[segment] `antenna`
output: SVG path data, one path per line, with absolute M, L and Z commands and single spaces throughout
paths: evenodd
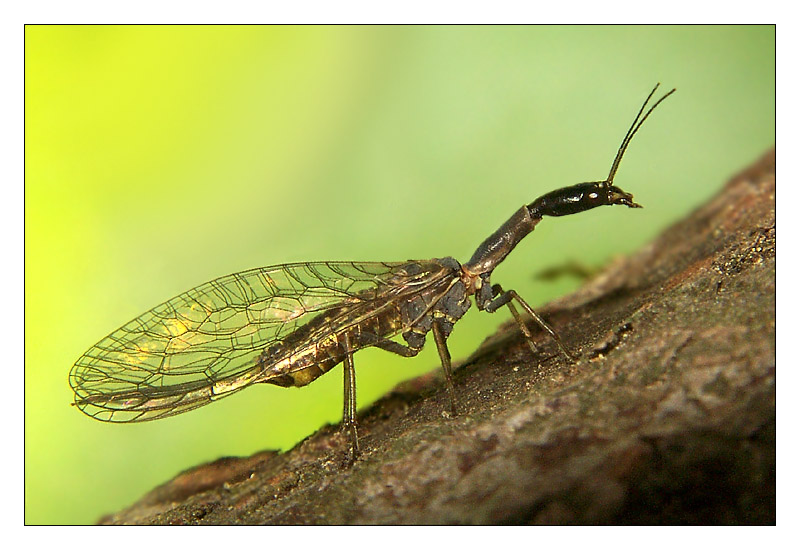
M 669 91 L 652 105 L 642 118 L 642 114 L 654 93 L 660 85 L 658 82 L 646 99 L 636 116 L 631 126 L 625 136 L 614 160 L 608 177 L 604 183 L 610 186 L 613 182 L 613 180 L 622 158 L 629 144 L 633 137 L 648 117 L 659 104 L 676 90 L 675 88 Z

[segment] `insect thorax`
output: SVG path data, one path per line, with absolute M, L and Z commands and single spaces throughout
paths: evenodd
M 452 258 L 444 258 L 437 261 L 453 269 L 452 278 L 443 281 L 443 285 L 430 288 L 408 301 L 402 306 L 403 325 L 411 328 L 404 330 L 403 337 L 411 348 L 420 349 L 424 344 L 426 335 L 432 328 L 434 321 L 441 327 L 443 336 L 447 338 L 452 331 L 454 325 L 468 310 L 471 304 L 466 285 L 461 279 L 461 265 Z
M 417 351 L 423 347 L 426 336 L 436 321 L 445 339 L 449 336 L 455 323 L 469 310 L 470 302 L 466 285 L 461 279 L 461 265 L 452 258 L 433 260 L 448 270 L 435 283 L 388 302 L 382 313 L 359 321 L 344 331 L 333 333 L 329 338 L 299 347 L 292 345 L 293 341 L 308 333 L 309 328 L 323 326 L 340 313 L 334 310 L 321 315 L 282 342 L 262 351 L 258 359 L 265 371 L 264 382 L 285 387 L 306 385 L 333 368 L 345 359 L 348 349 L 352 352 L 375 345 L 379 341 L 400 334 L 410 348 Z

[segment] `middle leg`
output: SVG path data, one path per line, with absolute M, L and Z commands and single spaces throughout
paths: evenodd
M 446 344 L 446 339 L 438 322 L 434 322 L 432 328 L 437 348 L 445 375 L 446 387 L 449 396 L 451 412 L 454 416 L 456 412 L 455 399 L 455 392 L 452 374 L 451 357 Z M 406 346 L 392 340 L 365 333 L 359 334 L 359 341 L 364 344 L 377 347 L 404 357 L 412 357 L 417 355 L 422 350 L 423 339 L 418 346 Z
M 454 417 L 456 415 L 455 392 L 452 374 L 451 357 L 442 328 L 438 321 L 434 321 L 432 328 L 435 341 L 445 375 L 447 391 L 449 396 L 451 413 Z

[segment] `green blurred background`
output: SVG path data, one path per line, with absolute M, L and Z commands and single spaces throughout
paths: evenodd
M 729 176 L 760 156 L 774 142 L 775 94 L 775 28 L 764 26 L 395 27 L 27 26 L 25 34 L 25 171 L 25 515 L 27 523 L 86 523 L 126 505 L 185 468 L 226 455 L 247 455 L 265 448 L 286 449 L 342 414 L 340 369 L 305 388 L 254 387 L 211 406 L 163 421 L 132 425 L 110 425 L 91 420 L 72 407 L 67 374 L 74 361 L 100 338 L 154 305 L 211 278 L 258 266 L 305 260 L 399 260 L 451 255 L 462 261 L 519 206 L 556 187 L 605 177 L 621 140 L 645 96 L 657 81 L 679 90 L 657 110 L 631 145 L 615 181 L 646 209 L 601 208 L 573 217 L 545 220 L 496 272 L 494 279 L 537 304 L 576 288 L 578 280 L 536 281 L 534 273 L 574 259 L 593 267 L 636 249 L 716 192 Z M 362 408 L 402 380 L 438 367 L 435 347 L 430 342 L 419 358 L 404 359 L 371 349 L 357 354 L 359 401 Z M 474 310 L 459 324 L 449 342 L 454 359 L 465 358 L 509 314 L 485 315 Z

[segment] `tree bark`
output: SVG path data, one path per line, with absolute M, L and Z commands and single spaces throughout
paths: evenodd
M 352 465 L 345 459 L 348 443 L 335 426 L 326 426 L 284 454 L 267 451 L 245 458 L 226 458 L 185 471 L 126 510 L 103 518 L 100 523 L 173 524 L 775 524 L 775 154 L 773 149 L 746 171 L 732 179 L 716 197 L 633 256 L 611 264 L 577 292 L 543 307 L 539 313 L 549 320 L 571 350 L 581 350 L 580 359 L 570 364 L 541 330 L 535 334 L 540 353 L 535 360 L 514 322 L 504 325 L 455 371 L 458 416 L 443 419 L 449 401 L 439 370 L 403 384 L 359 415 L 362 456 Z

